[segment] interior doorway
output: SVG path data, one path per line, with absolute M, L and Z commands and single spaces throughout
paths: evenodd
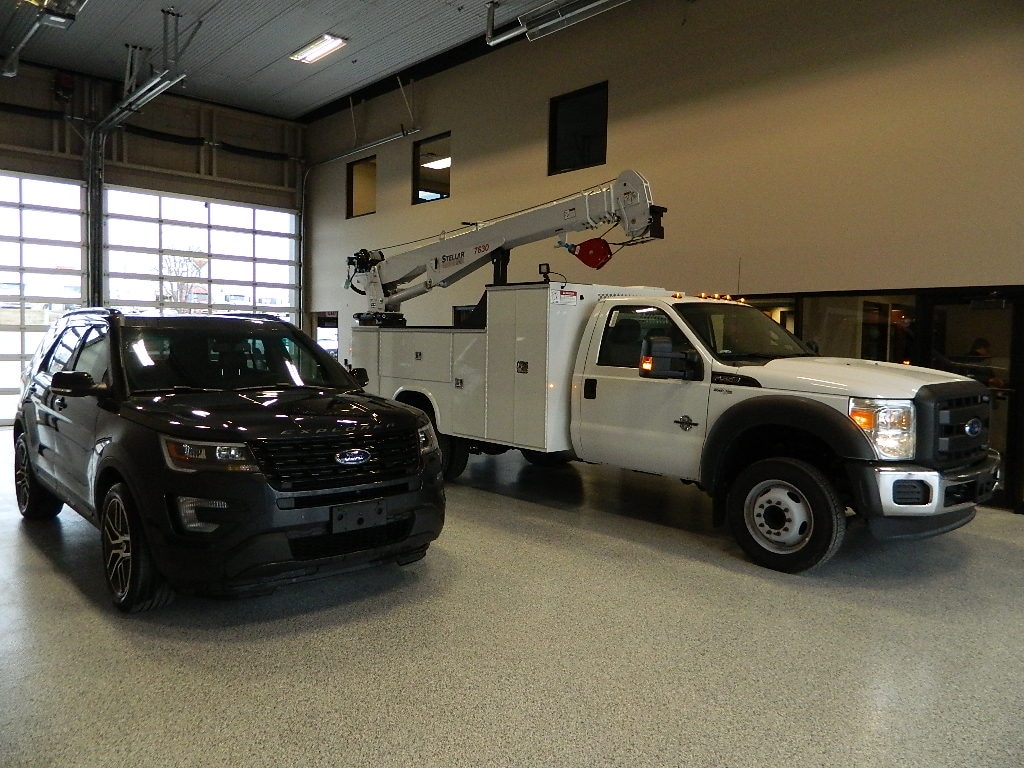
M 339 360 L 339 354 L 338 311 L 333 311 L 313 313 L 313 324 L 315 331 L 315 339 L 317 343 L 334 357 Z
M 929 296 L 929 311 L 921 314 L 928 317 L 930 328 L 925 337 L 930 340 L 925 364 L 931 367 L 948 370 L 977 379 L 989 387 L 992 394 L 991 444 L 1004 458 L 1004 487 L 995 503 L 1024 512 L 1024 466 L 1021 399 L 1018 389 L 1021 363 L 1012 352 L 1019 347 L 1021 298 L 1005 292 L 990 292 L 982 294 L 969 293 Z

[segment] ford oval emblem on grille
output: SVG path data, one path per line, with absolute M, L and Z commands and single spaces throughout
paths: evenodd
M 980 436 L 983 431 L 983 423 L 980 419 L 975 417 L 966 422 L 964 429 L 967 436 L 974 438 Z
M 347 466 L 353 466 L 363 464 L 370 460 L 371 454 L 367 451 L 363 449 L 350 449 L 335 454 L 335 461 L 340 464 Z

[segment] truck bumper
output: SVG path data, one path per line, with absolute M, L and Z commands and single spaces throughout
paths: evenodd
M 946 532 L 961 526 L 973 519 L 977 505 L 989 499 L 1000 484 L 1001 474 L 999 453 L 991 450 L 985 459 L 969 467 L 943 471 L 912 465 L 857 464 L 851 467 L 851 475 L 860 500 L 857 511 L 865 516 L 872 534 L 879 539 L 921 538 Z

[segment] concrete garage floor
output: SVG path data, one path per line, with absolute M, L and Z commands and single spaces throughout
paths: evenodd
M 789 576 L 753 567 L 724 533 L 710 528 L 707 501 L 676 481 L 586 465 L 542 471 L 511 455 L 473 458 L 465 476 L 449 487 L 449 525 L 426 559 L 404 569 L 389 567 L 286 588 L 266 597 L 227 601 L 182 596 L 160 612 L 124 617 L 109 607 L 100 572 L 98 533 L 69 509 L 54 524 L 26 525 L 17 513 L 9 475 L 0 486 L 0 766 L 658 766 L 1016 767 L 1024 764 L 1024 517 L 986 508 L 967 528 L 925 542 L 878 544 L 857 526 L 834 561 L 810 575 Z M 10 430 L 0 430 L 0 462 L 10 467 Z

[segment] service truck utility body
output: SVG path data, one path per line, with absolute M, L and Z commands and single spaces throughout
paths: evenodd
M 429 399 L 439 430 L 447 435 L 545 453 L 575 450 L 578 457 L 586 460 L 571 436 L 571 410 L 578 407 L 570 396 L 580 344 L 589 317 L 600 295 L 627 295 L 631 290 L 614 286 L 539 283 L 519 286 L 491 286 L 487 291 L 489 325 L 485 329 L 356 327 L 353 331 L 353 358 L 368 369 L 370 391 L 420 393 Z M 637 296 L 652 289 L 634 289 Z
M 356 272 L 371 270 L 379 293 L 353 334 L 353 360 L 367 371 L 368 389 L 423 409 L 435 422 L 450 479 L 462 472 L 469 452 L 497 453 L 519 448 L 530 461 L 547 464 L 574 459 L 676 477 L 697 484 L 713 497 L 716 522 L 727 522 L 739 543 L 755 562 L 783 571 L 802 571 L 825 562 L 840 546 L 850 513 L 864 517 L 877 538 L 918 538 L 956 529 L 973 519 L 976 505 L 990 497 L 999 483 L 999 456 L 988 447 L 990 393 L 981 383 L 952 373 L 904 365 L 820 356 L 756 309 L 734 301 L 685 296 L 662 289 L 555 282 L 487 286 L 476 328 L 409 328 L 388 295 L 400 295 L 401 285 L 383 278 L 384 257 L 367 263 L 364 251 Z M 641 233 L 634 204 L 631 234 Z M 403 271 L 415 253 L 399 255 Z M 529 241 L 531 223 L 518 241 Z M 504 220 L 506 230 L 515 231 L 514 221 Z M 650 206 L 659 222 L 663 210 Z

